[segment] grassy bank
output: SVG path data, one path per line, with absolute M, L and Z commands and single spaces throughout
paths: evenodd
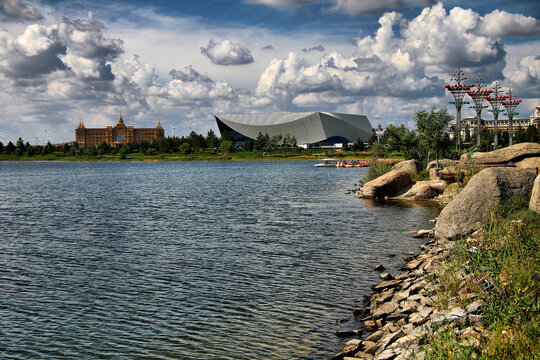
M 457 241 L 450 255 L 434 278 L 437 303 L 441 309 L 449 309 L 453 307 L 464 307 L 478 300 L 485 302 L 480 311 L 482 328 L 489 332 L 489 336 L 482 336 L 472 341 L 464 341 L 463 331 L 472 324 L 464 324 L 460 327 L 450 327 L 436 336 L 427 338 L 424 348 L 427 354 L 426 359 L 540 359 L 540 299 L 539 295 L 540 253 L 540 216 L 528 209 L 528 202 L 522 199 L 515 199 L 493 209 L 491 216 L 476 235 Z M 475 282 L 478 277 L 488 273 L 496 286 L 485 294 Z
M 331 157 L 341 159 L 372 159 L 371 153 L 367 152 L 352 152 L 321 149 L 311 149 L 302 151 L 288 152 L 282 152 L 278 151 L 265 153 L 244 151 L 227 154 L 223 153 L 202 152 L 189 154 L 173 153 L 165 153 L 149 155 L 140 153 L 95 155 L 87 154 L 74 155 L 69 153 L 55 152 L 45 155 L 39 154 L 31 156 L 25 154 L 21 155 L 9 154 L 0 154 L 0 161 L 109 161 L 256 161 L 279 160 L 315 160 L 326 157 Z

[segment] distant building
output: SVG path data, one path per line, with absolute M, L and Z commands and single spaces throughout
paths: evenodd
M 155 128 L 135 128 L 132 126 L 126 126 L 121 115 L 120 116 L 115 126 L 108 126 L 105 128 L 86 128 L 81 120 L 75 131 L 75 140 L 78 145 L 82 147 L 87 147 L 100 145 L 101 143 L 105 142 L 111 146 L 121 146 L 128 143 L 143 141 L 152 141 L 156 139 L 164 137 L 164 130 L 159 120 Z
M 530 115 L 529 119 L 525 118 L 520 119 L 514 118 L 512 124 L 513 132 L 518 131 L 519 128 L 523 128 L 525 130 L 531 125 L 540 130 L 540 109 L 538 106 L 534 113 Z M 477 121 L 476 117 L 471 117 L 463 119 L 464 127 L 463 125 L 461 130 L 462 134 L 462 137 L 465 137 L 467 130 L 471 136 L 473 136 Z M 509 129 L 509 119 L 498 119 L 497 129 L 501 132 L 508 131 Z M 494 121 L 493 119 L 489 120 L 481 119 L 481 127 L 489 131 L 495 130 Z
M 337 144 L 347 144 L 358 140 L 367 141 L 373 135 L 373 129 L 367 117 L 362 115 L 320 112 L 281 112 L 264 114 L 260 113 L 215 115 L 217 125 L 222 135 L 226 132 L 230 136 L 238 143 L 250 139 L 256 139 L 259 133 L 271 136 L 288 135 L 295 138 L 300 146 L 333 146 Z

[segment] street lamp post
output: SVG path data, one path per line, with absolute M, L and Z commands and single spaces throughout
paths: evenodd
M 474 101 L 475 105 L 470 107 L 475 109 L 476 111 L 477 122 L 476 127 L 476 141 L 477 149 L 480 149 L 481 141 L 481 136 L 480 132 L 481 126 L 481 111 L 488 106 L 483 105 L 484 99 L 493 91 L 489 90 L 481 90 L 484 86 L 482 77 L 479 75 L 476 82 L 475 87 L 476 85 L 477 90 L 470 90 L 466 92 Z
M 463 104 L 467 104 L 469 103 L 463 100 L 464 96 L 471 87 L 471 85 L 465 85 L 461 83 L 468 78 L 463 76 L 463 72 L 459 66 L 451 79 L 457 83 L 453 85 L 447 85 L 443 86 L 454 96 L 454 101 L 448 103 L 454 104 L 456 108 L 456 151 L 460 151 L 461 129 L 460 130 L 461 123 L 461 109 Z
M 499 96 L 500 85 L 497 80 L 493 85 L 493 91 L 494 96 L 489 96 L 485 98 L 491 105 L 492 109 L 488 111 L 493 112 L 494 118 L 494 149 L 496 150 L 498 146 L 498 116 L 503 110 L 501 107 L 502 102 L 508 97 L 504 96 Z
M 520 113 L 515 112 L 516 107 L 523 101 L 521 100 L 514 99 L 514 93 L 512 89 L 513 88 L 509 88 L 507 92 L 508 96 L 508 100 L 502 102 L 502 104 L 506 109 L 509 122 L 509 145 L 513 145 L 513 119 L 514 115 L 518 115 Z

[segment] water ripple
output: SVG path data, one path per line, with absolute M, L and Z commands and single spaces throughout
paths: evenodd
M 313 359 L 326 358 L 344 343 L 333 334 L 337 329 L 358 327 L 351 315 L 378 276 L 371 269 L 381 261 L 393 273 L 400 267 L 400 256 L 390 259 L 384 255 L 388 252 L 399 254 L 414 248 L 421 242 L 404 234 L 407 230 L 426 226 L 426 220 L 437 215 L 437 209 L 368 206 L 342 192 L 363 176 L 365 169 L 315 169 L 311 162 L 143 163 L 33 163 L 1 162 L 0 167 L 0 327 L 0 357 L 4 359 L 63 358 L 92 359 L 195 359 Z

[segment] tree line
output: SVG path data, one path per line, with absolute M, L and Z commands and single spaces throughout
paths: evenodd
M 55 152 L 62 152 L 70 156 L 85 155 L 98 156 L 109 154 L 119 154 L 123 157 L 131 153 L 139 153 L 150 155 L 169 153 L 191 154 L 204 152 L 209 153 L 232 153 L 238 151 L 270 151 L 276 149 L 298 149 L 296 137 L 288 135 L 276 135 L 271 137 L 267 134 L 260 133 L 255 140 L 249 138 L 244 141 L 242 146 L 236 146 L 233 138 L 225 132 L 222 137 L 218 137 L 213 130 L 209 130 L 206 136 L 193 131 L 187 136 L 177 137 L 157 138 L 152 141 L 143 141 L 127 143 L 120 147 L 112 146 L 104 141 L 96 146 L 82 147 L 77 143 L 66 143 L 62 145 L 54 145 L 49 142 L 45 145 L 32 145 L 20 138 L 14 143 L 10 141 L 5 145 L 0 141 L 0 154 L 23 156 L 46 155 Z

